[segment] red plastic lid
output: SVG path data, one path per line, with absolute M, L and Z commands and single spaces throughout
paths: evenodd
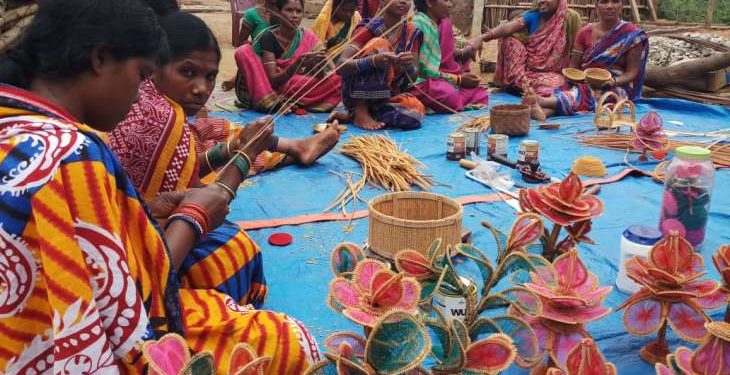
M 269 236 L 268 242 L 272 245 L 277 246 L 286 246 L 290 245 L 293 241 L 293 239 L 291 235 L 287 233 L 279 232 L 281 233 L 275 233 Z
M 302 116 L 307 114 L 307 110 L 304 108 L 300 107 L 295 109 L 295 114 L 299 116 Z

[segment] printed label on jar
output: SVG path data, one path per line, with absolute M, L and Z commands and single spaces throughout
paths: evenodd
M 467 312 L 467 303 L 466 296 L 445 291 L 439 288 L 433 295 L 433 307 L 438 310 L 439 310 L 446 320 L 458 319 L 462 321 L 465 319 Z M 477 290 L 475 284 L 471 282 L 471 280 L 461 277 L 462 281 L 467 287 L 469 295 L 475 299 Z
M 508 153 L 508 145 L 509 137 L 505 135 L 499 134 L 492 134 L 488 136 L 488 148 L 487 150 L 488 156 L 497 156 L 506 157 Z
M 452 160 L 459 160 L 465 157 L 465 136 L 461 133 L 453 133 L 447 136 L 447 159 Z
M 539 164 L 539 142 L 535 141 L 526 140 L 521 143 L 519 147 L 518 158 L 518 163 L 529 164 Z

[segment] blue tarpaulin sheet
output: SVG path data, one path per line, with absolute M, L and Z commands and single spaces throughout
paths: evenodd
M 342 316 L 330 310 L 326 303 L 329 282 L 333 277 L 329 264 L 329 255 L 334 246 L 343 241 L 363 243 L 367 240 L 368 219 L 351 222 L 328 222 L 250 231 L 250 236 L 262 246 L 269 296 L 264 308 L 289 314 L 305 323 L 321 342 L 327 335 L 340 330 L 362 330 Z M 361 170 L 356 162 L 336 152 L 331 152 L 312 166 L 305 168 L 292 166 L 253 177 L 232 204 L 231 220 L 238 221 L 263 220 L 321 213 L 345 186 L 344 180 L 334 173 L 354 172 L 356 180 Z M 594 221 L 591 237 L 596 241 L 595 245 L 581 246 L 580 255 L 591 271 L 597 275 L 602 285 L 614 285 L 617 273 L 621 232 L 631 224 L 658 225 L 662 186 L 648 177 L 630 177 L 603 187 L 599 195 L 605 203 L 605 213 Z M 446 136 L 467 119 L 458 115 L 428 115 L 419 131 L 386 131 L 402 148 L 425 164 L 425 173 L 432 175 L 437 183 L 432 192 L 453 197 L 492 194 L 488 188 L 466 178 L 458 163 L 445 160 Z M 542 167 L 553 177 L 564 178 L 576 157 L 587 155 L 599 157 L 607 164 L 611 176 L 624 169 L 625 152 L 582 146 L 575 140 L 576 133 L 593 131 L 592 116 L 556 118 L 550 121 L 565 124 L 558 130 L 539 130 L 534 126 L 527 137 L 510 138 L 510 159 L 516 159 L 519 141 L 532 138 L 540 142 Z M 649 99 L 637 104 L 637 118 L 654 109 L 664 118 L 665 129 L 688 132 L 709 132 L 730 128 L 730 109 L 670 99 Z M 621 374 L 649 374 L 654 369 L 639 358 L 639 349 L 655 337 L 632 337 L 623 327 L 622 312 L 612 312 L 608 317 L 587 326 L 589 332 L 598 343 L 608 360 L 614 363 Z M 730 243 L 730 171 L 717 170 L 706 241 L 698 250 L 704 256 L 709 278 L 719 279 L 718 273 L 712 265 L 711 256 L 721 244 Z M 473 243 L 493 260 L 496 253 L 491 236 L 479 223 L 486 220 L 505 232 L 509 231 L 515 216 L 514 210 L 502 202 L 470 204 L 464 208 L 464 227 L 473 231 Z M 275 133 L 282 137 L 299 138 L 311 135 L 313 124 L 324 122 L 326 114 L 303 116 L 287 115 L 277 121 Z M 294 243 L 287 247 L 272 247 L 267 243 L 268 235 L 281 231 L 291 233 Z M 252 112 L 222 113 L 213 114 L 242 124 L 261 115 Z M 505 94 L 492 94 L 489 106 L 518 102 L 519 98 Z M 617 308 L 628 296 L 615 289 L 606 300 L 607 307 Z M 366 200 L 383 193 L 381 189 L 366 187 L 361 196 Z M 351 127 L 341 139 L 370 133 Z M 668 335 L 673 350 L 681 342 L 675 334 Z M 486 110 L 465 113 L 471 116 L 489 114 Z M 507 373 L 526 373 L 522 369 L 512 368 Z M 711 314 L 716 320 L 722 316 L 722 310 Z M 653 170 L 654 163 L 642 167 Z M 363 203 L 355 209 L 367 209 Z M 628 160 L 635 161 L 635 153 Z

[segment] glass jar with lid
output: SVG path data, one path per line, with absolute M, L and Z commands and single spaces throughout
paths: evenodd
M 709 213 L 710 201 L 714 180 L 714 167 L 711 158 L 711 151 L 705 148 L 693 146 L 684 146 L 676 149 L 676 155 L 667 168 L 666 173 L 661 212 L 660 229 L 665 235 L 676 230 L 694 246 L 699 246 L 704 240 Z

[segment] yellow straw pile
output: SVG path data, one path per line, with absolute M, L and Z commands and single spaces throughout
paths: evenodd
M 387 190 L 395 192 L 411 190 L 412 186 L 417 186 L 424 190 L 431 190 L 432 178 L 422 173 L 424 165 L 407 153 L 400 150 L 395 142 L 389 137 L 382 135 L 363 136 L 350 138 L 342 147 L 341 152 L 345 155 L 355 160 L 361 165 L 363 172 L 362 179 L 355 181 L 347 180 L 348 186 L 341 192 L 327 210 L 339 206 L 345 214 L 345 206 L 351 201 L 359 199 L 358 194 L 364 188 L 366 183 L 371 183 Z
M 580 176 L 591 177 L 602 177 L 607 176 L 608 172 L 601 159 L 591 156 L 584 156 L 575 160 L 572 167 L 573 172 Z

